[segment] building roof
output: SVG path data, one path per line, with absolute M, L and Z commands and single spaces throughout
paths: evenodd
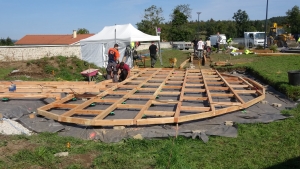
M 22 38 L 15 43 L 15 45 L 70 45 L 80 41 L 81 40 L 89 37 L 95 35 L 93 34 L 77 34 L 77 37 L 75 38 L 74 39 L 72 34 L 69 35 L 27 35 Z

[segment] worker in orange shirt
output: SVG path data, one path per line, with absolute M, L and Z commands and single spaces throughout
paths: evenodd
M 119 54 L 118 48 L 118 44 L 115 44 L 114 47 L 109 49 L 108 54 L 108 64 L 106 69 L 107 73 L 107 79 L 111 79 L 113 75 L 113 82 L 118 82 L 118 76 L 117 78 L 118 74 L 117 65 L 119 62 L 120 52 Z

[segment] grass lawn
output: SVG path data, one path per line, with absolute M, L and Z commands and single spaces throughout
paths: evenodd
M 227 60 L 235 65 L 232 66 L 220 67 L 215 67 L 216 69 L 225 70 L 230 70 L 239 68 L 243 68 L 247 70 L 254 76 L 261 80 L 265 83 L 270 85 L 274 87 L 281 92 L 285 94 L 290 98 L 294 100 L 300 99 L 300 86 L 293 86 L 289 85 L 288 73 L 286 72 L 293 70 L 300 70 L 300 55 L 298 56 L 293 55 L 287 56 L 288 55 L 282 56 L 266 56 L 246 55 L 232 56 L 221 54 L 217 55 L 212 55 L 212 59 L 214 62 Z
M 101 169 L 112 168 L 133 169 L 138 168 L 147 169 L 151 168 L 194 169 L 211 169 L 228 168 L 232 169 L 249 168 L 290 169 L 295 168 L 300 168 L 300 104 L 294 110 L 286 110 L 282 113 L 293 116 L 288 119 L 267 124 L 237 124 L 238 130 L 238 138 L 215 137 L 211 136 L 208 143 L 204 143 L 199 140 L 194 140 L 190 138 L 179 137 L 175 139 L 172 137 L 165 139 L 137 140 L 130 139 L 124 140 L 120 143 L 108 144 L 97 141 L 86 140 L 82 140 L 70 137 L 61 137 L 56 134 L 44 133 L 32 136 L 8 136 L 0 135 L 0 168 L 97 168 Z M 258 57 L 254 55 L 246 55 L 231 57 L 222 54 L 212 56 L 213 61 L 222 60 L 220 61 L 228 60 L 235 63 L 234 67 L 226 67 L 226 69 L 240 68 L 242 67 L 257 75 L 262 77 L 267 83 L 273 85 L 279 84 L 278 87 L 286 85 L 287 89 L 293 87 L 287 84 L 287 71 L 291 69 L 300 69 L 300 57 L 289 56 L 275 57 Z M 164 66 L 168 65 L 168 58 L 174 57 L 178 58 L 177 67 L 183 61 L 187 59 L 189 51 L 166 50 L 162 52 L 164 60 Z M 70 156 L 64 157 L 54 157 L 54 154 L 63 151 L 68 151 Z M 70 142 L 71 148 L 66 147 L 67 142 Z M 0 77 L 4 77 L 3 71 L 0 71 Z M 160 64 L 158 60 L 156 66 L 157 68 Z

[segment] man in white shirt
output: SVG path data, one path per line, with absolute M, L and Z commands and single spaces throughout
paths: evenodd
M 197 51 L 198 49 L 198 58 L 201 59 L 202 59 L 203 55 L 204 43 L 202 40 L 202 38 L 200 38 L 200 40 L 198 42 L 197 47 L 198 45 Z

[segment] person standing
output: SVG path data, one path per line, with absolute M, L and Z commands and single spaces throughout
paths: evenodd
M 300 37 L 299 36 L 297 41 L 298 43 L 298 47 L 300 47 Z
M 123 62 L 122 62 L 116 66 L 118 72 L 120 70 L 119 78 L 119 82 L 121 82 L 128 78 L 130 75 L 130 67 L 126 64 Z
M 152 43 L 149 47 L 150 56 L 151 60 L 151 68 L 154 68 L 155 62 L 156 64 L 157 56 L 157 52 L 158 48 L 157 47 L 154 43 L 153 41 Z
M 202 39 L 201 37 L 197 44 L 198 48 L 197 47 L 198 52 L 198 56 L 199 60 L 202 59 L 203 55 L 204 45 L 204 41 L 203 43 Z
M 115 44 L 114 47 L 109 49 L 108 54 L 108 64 L 106 69 L 107 73 L 107 80 L 111 79 L 113 75 L 113 82 L 117 82 L 118 80 L 118 76 L 117 78 L 118 72 L 116 67 L 120 56 L 120 54 L 118 50 L 118 44 Z
M 204 50 L 206 51 L 206 57 L 209 57 L 211 52 L 211 42 L 209 37 L 207 37 L 205 44 Z
M 198 40 L 195 38 L 192 42 L 193 44 L 194 54 L 196 57 L 196 52 L 198 48 L 197 49 Z
M 219 32 L 217 32 L 217 37 L 216 41 L 217 51 L 216 53 L 219 53 L 220 45 L 222 39 L 220 35 L 219 36 Z

